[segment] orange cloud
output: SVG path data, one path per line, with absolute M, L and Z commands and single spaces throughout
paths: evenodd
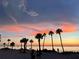
M 63 32 L 75 32 L 77 30 L 76 25 L 72 23 L 69 23 L 65 22 L 67 23 L 62 23 L 61 27 L 63 30 Z

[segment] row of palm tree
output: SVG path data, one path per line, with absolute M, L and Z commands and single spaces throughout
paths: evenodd
M 41 46 L 40 43 L 41 39 L 43 39 L 44 37 L 43 44 L 43 48 L 44 50 L 44 45 L 45 41 L 46 33 L 42 34 L 40 33 L 36 33 L 38 34 L 34 37 L 37 39 L 38 39 L 39 47 L 39 52 L 41 50 Z M 56 34 L 59 34 L 61 44 L 63 52 L 64 52 L 63 43 L 62 44 L 61 32 L 63 32 L 62 29 L 58 28 L 56 31 Z M 51 37 L 52 46 L 52 50 L 54 50 L 53 40 L 53 36 L 54 32 L 53 31 L 49 31 L 49 33 L 48 33 Z
M 46 33 L 42 34 L 41 33 L 37 33 L 35 37 L 37 39 L 38 39 L 39 51 L 41 50 L 41 44 L 40 43 L 41 39 L 45 39 L 43 41 L 43 48 L 44 50 L 44 46 L 46 35 Z M 24 53 L 27 48 L 27 43 L 29 39 L 25 38 L 23 38 L 20 40 L 21 46 L 22 49 L 22 43 L 24 43 Z M 56 32 L 56 34 L 59 34 L 61 44 L 63 52 L 64 52 L 63 43 L 62 44 L 61 32 L 63 32 L 62 29 L 57 29 Z M 48 35 L 49 34 L 50 35 L 52 44 L 52 50 L 54 50 L 53 37 L 54 32 L 53 31 L 49 31 Z M 32 45 L 33 41 L 32 38 L 29 42 L 31 43 L 31 48 L 32 50 Z
M 15 43 L 14 42 L 11 42 L 9 46 L 7 48 L 10 46 L 12 47 L 12 50 L 13 48 L 15 45 Z M 5 49 L 7 44 L 5 43 L 3 43 L 3 44 L 3 45 Z
M 12 48 L 12 50 L 15 45 L 15 43 L 13 42 L 10 43 L 11 39 L 7 39 L 8 44 L 4 43 L 3 44 L 4 48 L 7 46 L 8 49 L 10 45 Z
M 9 48 L 11 39 L 7 39 L 8 44 L 4 43 L 3 44 L 4 48 L 7 44 L 7 48 Z
M 38 38 L 39 51 L 41 50 L 41 44 L 40 43 L 41 39 L 45 39 L 43 41 L 43 48 L 44 50 L 46 36 L 46 33 L 42 34 L 41 33 L 37 33 L 35 37 L 37 40 Z M 27 48 L 27 42 L 29 41 L 31 44 L 31 50 L 32 48 L 32 43 L 34 42 L 31 38 L 30 42 L 29 39 L 25 38 L 23 38 L 20 40 L 21 46 L 21 50 L 22 48 L 22 43 L 24 47 L 24 53 Z M 61 46 L 64 53 L 63 43 L 62 42 L 61 32 L 63 32 L 62 29 L 58 28 L 56 31 L 56 34 L 59 34 L 59 39 L 60 37 Z M 49 34 L 51 38 L 52 47 L 52 50 L 54 50 L 53 38 L 54 32 L 53 31 L 49 31 L 48 35 Z M 12 49 L 14 45 L 15 47 L 15 43 L 14 42 L 10 43 L 11 40 L 10 39 L 6 40 L 8 41 L 8 46 L 6 47 L 12 46 Z M 3 44 L 5 48 L 6 43 L 3 43 Z
M 24 53 L 27 48 L 27 43 L 29 39 L 25 38 L 23 38 L 20 40 L 21 46 L 21 50 L 22 48 L 22 43 L 24 43 Z M 35 42 L 31 39 L 29 42 L 31 43 L 31 50 L 32 48 L 32 43 Z
M 6 40 L 8 41 L 8 46 L 7 47 L 11 46 L 12 48 L 12 50 L 15 45 L 15 43 L 13 42 L 10 43 L 11 39 Z

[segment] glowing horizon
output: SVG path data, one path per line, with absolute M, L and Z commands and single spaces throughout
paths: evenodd
M 58 27 L 54 25 L 50 24 L 50 22 L 46 22 L 42 23 L 41 21 L 41 24 L 36 24 L 38 25 L 34 24 L 20 24 L 8 25 L 4 25 L 0 26 L 0 30 L 2 33 L 2 40 L 7 39 L 5 40 L 10 39 L 11 37 L 12 41 L 16 41 L 17 46 L 19 44 L 21 43 L 19 42 L 21 38 L 22 39 L 24 37 L 28 38 L 29 39 L 33 39 L 35 41 L 33 45 L 37 44 L 38 46 L 38 42 L 37 39 L 34 38 L 34 36 L 38 33 L 43 33 L 41 34 L 46 33 L 47 35 L 47 36 L 46 40 L 45 45 L 51 45 L 51 40 L 49 35 L 48 34 L 48 33 L 51 29 L 54 33 L 54 35 L 53 39 L 54 37 L 54 45 L 56 46 L 60 45 L 60 40 L 58 34 L 55 33 L 57 31 L 55 31 Z M 79 39 L 78 41 L 78 36 L 76 36 L 77 31 L 78 32 L 75 24 L 74 26 L 73 24 L 68 22 L 67 24 L 67 22 L 63 23 L 62 21 L 61 25 L 59 25 L 62 30 L 63 30 L 62 35 L 63 45 L 66 46 L 78 46 L 79 44 L 78 45 Z M 69 29 L 70 30 L 67 29 L 68 27 Z M 42 25 L 43 23 L 43 27 Z M 79 35 L 78 33 L 77 35 Z M 8 41 L 4 41 L 6 42 Z M 28 44 L 30 44 L 29 42 Z M 43 42 L 43 39 L 42 40 Z M 41 43 L 42 45 L 42 42 Z

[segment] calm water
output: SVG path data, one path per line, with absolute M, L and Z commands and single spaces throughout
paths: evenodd
M 70 47 L 66 47 L 68 46 L 64 47 L 65 52 L 66 51 L 70 51 L 79 52 L 79 47 L 78 46 L 76 47 L 77 46 Z M 58 46 L 54 47 L 57 52 L 57 47 L 61 53 L 62 51 L 62 50 L 61 46 Z M 45 46 L 46 49 L 51 50 L 52 49 L 51 46 Z M 13 48 L 15 49 L 20 49 L 21 47 L 20 46 L 16 46 L 16 47 Z M 33 49 L 37 50 L 38 48 L 38 46 L 33 46 Z M 27 49 L 30 49 L 30 46 L 27 46 Z M 42 45 L 41 48 L 42 50 Z M 10 46 L 10 48 L 11 48 L 11 47 Z

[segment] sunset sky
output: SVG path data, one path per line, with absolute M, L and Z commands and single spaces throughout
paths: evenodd
M 50 35 L 49 37 L 48 33 L 50 30 L 54 31 L 55 35 L 54 33 L 54 45 L 60 45 L 59 37 L 58 34 L 55 33 L 57 28 L 61 28 L 63 31 L 62 35 L 63 43 L 64 45 L 71 46 L 79 46 L 79 0 L 0 0 L 0 32 L 2 39 L 1 38 L 2 42 L 2 43 L 7 41 L 8 38 L 17 43 L 18 44 L 20 43 L 19 40 L 24 37 L 31 39 L 35 40 L 34 41 L 34 44 L 39 43 L 36 41 L 38 40 L 33 37 L 38 33 L 45 33 L 47 34 L 46 39 L 46 40 L 45 44 L 47 45 L 51 45 Z

